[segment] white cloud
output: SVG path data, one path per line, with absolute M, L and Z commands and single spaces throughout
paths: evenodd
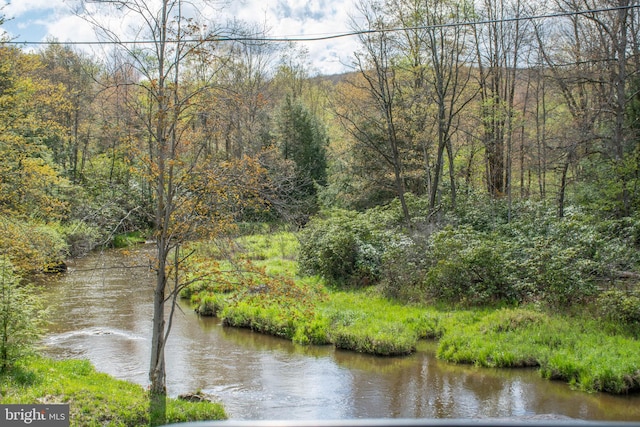
M 57 10 L 62 9 L 66 9 L 66 6 L 63 0 L 3 0 L 4 7 L 1 11 L 9 18 L 18 18 L 26 14 L 36 11 Z
M 250 0 L 235 6 L 233 12 L 238 16 L 253 16 L 253 21 L 259 17 L 265 20 L 267 25 L 271 30 L 269 35 L 278 37 L 315 36 L 350 32 L 349 15 L 354 11 L 353 0 Z M 300 43 L 308 49 L 310 59 L 314 67 L 323 74 L 331 74 L 345 71 L 345 67 L 356 48 L 357 42 L 354 37 Z
M 349 32 L 349 15 L 354 9 L 353 0 L 233 0 L 224 6 L 207 6 L 202 9 L 202 16 L 222 24 L 230 19 L 236 19 L 250 24 L 254 23 L 269 30 L 269 35 L 279 37 L 313 36 Z M 13 0 L 7 5 L 7 0 L 0 0 L 0 4 L 6 5 L 2 13 L 8 18 L 16 18 L 11 23 L 13 30 L 19 30 L 21 40 L 40 41 L 52 36 L 61 41 L 92 41 L 97 39 L 89 23 L 71 14 L 71 5 L 78 0 Z M 357 42 L 354 37 L 329 40 L 308 42 L 301 42 L 308 50 L 313 67 L 322 73 L 329 74 L 345 71 L 344 63 L 349 63 Z M 113 16 L 100 15 L 100 19 L 112 25 L 124 37 L 131 36 L 131 29 L 138 27 L 133 16 L 120 17 L 115 22 Z
M 92 41 L 96 39 L 95 33 L 91 25 L 86 21 L 72 14 L 62 15 L 56 20 L 42 22 L 42 24 L 46 26 L 48 36 L 53 37 L 62 42 L 75 41 Z

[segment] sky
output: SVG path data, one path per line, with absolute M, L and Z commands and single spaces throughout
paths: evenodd
M 354 0 L 229 0 L 221 10 L 205 9 L 206 18 L 214 19 L 220 23 L 235 19 L 267 28 L 271 37 L 292 37 L 326 35 L 351 31 L 350 18 L 355 12 Z M 79 0 L 0 0 L 0 5 L 4 5 L 0 12 L 7 19 L 2 28 L 13 39 L 18 42 L 24 41 L 37 42 L 53 38 L 63 42 L 84 42 L 97 40 L 91 25 L 72 13 L 72 8 Z M 336 39 L 298 43 L 308 49 L 313 74 L 333 74 L 349 71 L 353 52 L 357 50 L 357 41 L 355 37 L 345 37 Z

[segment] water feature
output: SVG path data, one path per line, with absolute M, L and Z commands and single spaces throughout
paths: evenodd
M 496 370 L 453 365 L 441 362 L 433 357 L 434 343 L 424 342 L 414 356 L 396 358 L 383 358 L 335 350 L 332 346 L 308 347 L 245 330 L 223 327 L 217 319 L 198 317 L 187 304 L 181 302 L 168 343 L 167 354 L 167 374 L 168 390 L 171 395 L 201 390 L 222 401 L 231 419 L 296 419 L 409 418 L 480 418 L 531 417 L 550 414 L 590 420 L 640 421 L 640 396 L 621 397 L 572 391 L 566 384 L 542 380 L 534 370 Z M 99 370 L 119 378 L 147 385 L 152 309 L 151 305 L 154 275 L 147 266 L 151 248 L 143 248 L 132 253 L 125 251 L 109 251 L 70 262 L 69 272 L 56 278 L 48 277 L 45 293 L 50 306 L 52 323 L 44 341 L 47 353 L 54 357 L 88 358 Z

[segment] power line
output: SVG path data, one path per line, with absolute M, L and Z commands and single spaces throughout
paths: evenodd
M 529 21 L 576 16 L 635 9 L 640 8 L 640 4 L 633 5 L 594 9 L 571 11 L 529 16 L 449 23 L 428 25 L 359 30 L 349 32 L 312 35 L 306 36 L 276 36 L 272 37 L 264 36 L 210 36 L 205 38 L 174 40 L 167 40 L 167 43 L 193 43 L 218 42 L 279 43 L 315 42 L 366 35 L 421 30 L 429 30 L 454 27 L 475 26 L 523 21 Z M 9 40 L 1 43 L 17 45 L 104 45 L 118 45 L 155 44 L 158 40 L 121 41 L 117 40 L 77 41 L 21 41 Z

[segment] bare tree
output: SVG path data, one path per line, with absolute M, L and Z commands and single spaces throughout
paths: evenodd
M 481 118 L 483 125 L 483 141 L 485 146 L 487 171 L 487 187 L 489 194 L 495 197 L 504 196 L 511 188 L 511 155 L 513 131 L 514 105 L 517 71 L 520 64 L 522 46 L 525 40 L 526 27 L 520 19 L 524 6 L 522 0 L 483 0 L 477 13 L 488 22 L 483 25 L 473 25 L 478 69 L 478 80 L 481 98 Z
M 470 27 L 463 25 L 447 25 L 456 23 L 470 21 L 472 14 L 471 4 L 441 0 L 389 0 L 389 8 L 403 28 L 401 43 L 403 54 L 408 57 L 414 73 L 414 89 L 422 92 L 427 105 L 422 105 L 423 111 L 429 111 L 428 104 L 435 105 L 435 113 L 432 119 L 437 136 L 435 165 L 432 169 L 429 192 L 430 208 L 435 208 L 439 190 L 439 185 L 444 166 L 444 152 L 447 155 L 452 203 L 455 207 L 456 193 L 453 140 L 456 123 L 461 113 L 474 97 L 474 91 L 467 90 L 471 75 L 468 39 L 470 35 Z
M 214 198 L 224 193 L 212 190 L 212 186 L 221 186 L 220 170 L 212 167 L 204 157 L 206 150 L 193 146 L 192 124 L 197 115 L 197 98 L 210 88 L 215 76 L 211 75 L 194 86 L 185 82 L 183 77 L 190 56 L 205 48 L 212 35 L 202 32 L 203 26 L 196 25 L 197 12 L 192 3 L 180 0 L 163 0 L 156 2 L 145 0 L 85 0 L 80 14 L 93 24 L 99 33 L 118 48 L 130 67 L 137 72 L 137 78 L 124 83 L 136 88 L 138 95 L 129 101 L 131 110 L 139 119 L 143 132 L 140 136 L 147 148 L 140 153 L 146 167 L 145 175 L 153 188 L 153 221 L 156 246 L 156 279 L 153 302 L 152 343 L 149 372 L 152 424 L 163 424 L 165 419 L 164 403 L 166 396 L 165 346 L 170 332 L 179 290 L 185 284 L 180 274 L 182 264 L 190 254 L 181 252 L 184 243 L 202 233 L 211 222 L 211 212 L 219 208 L 222 201 Z M 116 14 L 121 21 L 132 20 L 142 26 L 136 33 L 122 36 L 103 21 L 105 13 Z
M 368 94 L 379 120 L 368 120 L 366 127 L 358 123 L 358 119 L 346 111 L 339 115 L 357 141 L 372 148 L 392 170 L 395 193 L 401 203 L 404 219 L 409 225 L 410 216 L 405 197 L 406 190 L 401 153 L 402 138 L 397 123 L 398 90 L 394 60 L 395 51 L 391 33 L 385 30 L 389 29 L 383 3 L 376 0 L 371 1 L 363 0 L 357 6 L 364 21 L 363 25 L 354 22 L 354 28 L 364 30 L 360 36 L 362 51 L 355 56 L 355 67 L 363 78 L 364 86 L 360 88 Z
M 634 0 L 604 1 L 558 0 L 555 6 L 567 16 L 554 22 L 556 31 L 551 34 L 550 26 L 536 25 L 536 37 L 551 80 L 559 88 L 573 124 L 567 128 L 563 144 L 559 148 L 562 160 L 559 166 L 560 176 L 560 187 L 558 193 L 558 215 L 563 216 L 569 169 L 584 157 L 599 156 L 613 166 L 614 174 L 621 189 L 618 197 L 622 214 L 630 213 L 630 196 L 627 186 L 629 177 L 622 166 L 626 154 L 633 147 L 626 119 L 628 103 L 633 94 L 630 88 L 632 75 L 638 71 L 634 69 L 633 52 L 638 43 L 637 14 L 633 12 Z M 548 41 L 553 36 L 554 44 Z

